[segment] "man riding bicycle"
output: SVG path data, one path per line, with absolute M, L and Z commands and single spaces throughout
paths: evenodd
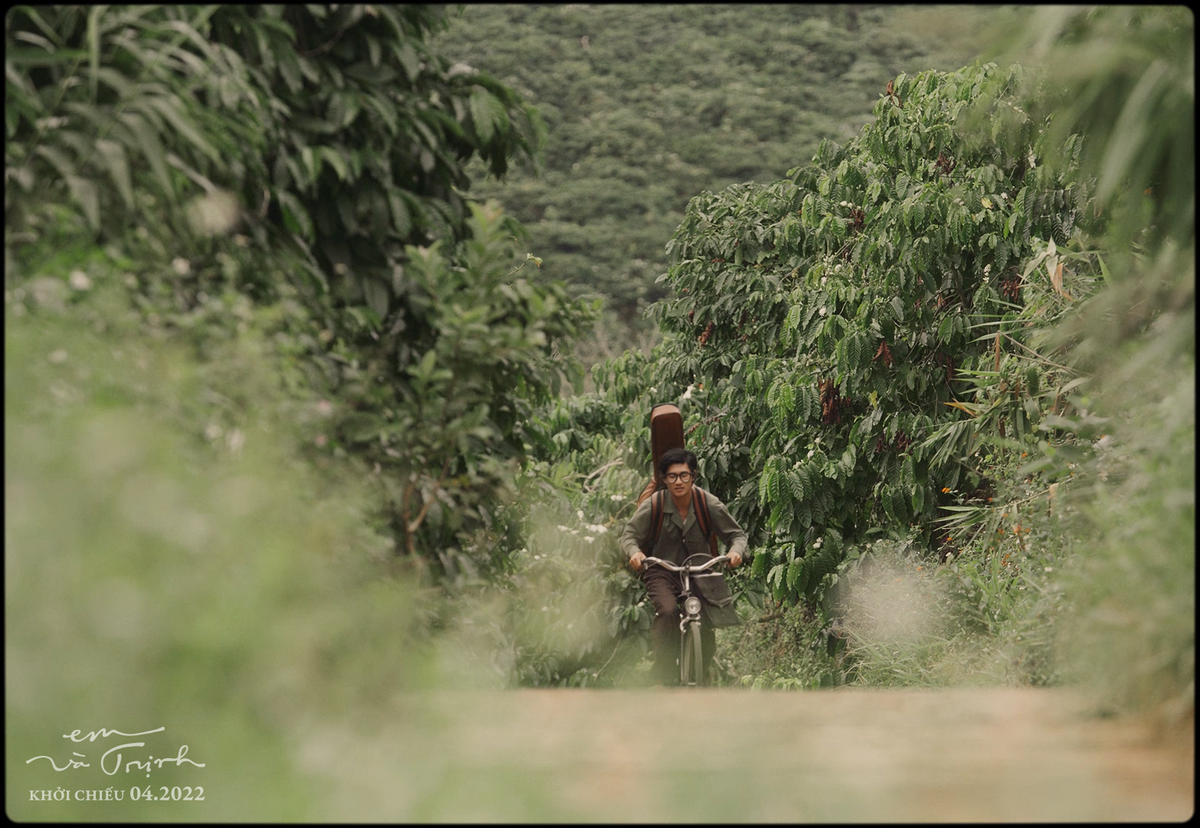
M 698 522 L 694 497 L 703 496 L 707 505 L 712 532 L 727 545 L 730 566 L 738 566 L 744 557 L 747 546 L 746 535 L 720 499 L 694 485 L 698 460 L 693 452 L 676 447 L 662 454 L 658 471 L 667 488 L 669 503 L 663 511 L 661 528 L 655 541 L 651 497 L 644 500 L 624 528 L 619 544 L 636 572 L 641 571 L 647 554 L 678 565 L 694 554 L 706 559 L 711 557 L 710 542 Z M 642 577 L 655 610 L 651 636 L 654 653 L 656 683 L 677 684 L 679 676 L 674 661 L 680 645 L 678 596 L 682 587 L 678 574 L 656 566 L 645 568 Z M 715 647 L 715 631 L 706 624 L 702 629 L 705 675 L 711 675 L 710 669 Z

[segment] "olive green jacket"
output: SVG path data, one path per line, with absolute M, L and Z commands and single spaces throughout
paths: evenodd
M 679 565 L 688 555 L 697 554 L 710 555 L 710 546 L 697 521 L 694 503 L 690 504 L 686 518 L 682 520 L 669 494 L 667 494 L 660 533 L 656 544 L 647 554 Z M 706 497 L 713 533 L 726 544 L 730 553 L 737 552 L 744 560 L 748 543 L 745 533 L 719 498 L 695 486 L 693 490 L 696 495 L 702 494 Z M 620 539 L 620 548 L 629 559 L 649 541 L 652 531 L 651 498 L 647 498 L 638 508 L 626 525 Z

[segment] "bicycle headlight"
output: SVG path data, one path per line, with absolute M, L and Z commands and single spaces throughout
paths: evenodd
M 699 615 L 701 607 L 701 602 L 699 598 L 695 596 L 689 596 L 684 603 L 684 610 L 689 616 Z

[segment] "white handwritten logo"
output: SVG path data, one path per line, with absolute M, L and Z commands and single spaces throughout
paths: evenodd
M 205 767 L 205 763 L 199 763 L 187 758 L 188 745 L 181 745 L 175 757 L 156 758 L 152 755 L 143 761 L 132 759 L 124 764 L 126 774 L 133 768 L 145 771 L 147 778 L 155 765 L 161 770 L 163 763 L 173 763 L 178 767 L 184 762 L 199 767 Z M 100 760 L 100 768 L 106 775 L 114 775 L 121 769 L 124 756 L 120 751 L 132 748 L 145 747 L 145 742 L 140 741 L 117 745 L 105 751 Z M 102 728 L 84 735 L 78 729 L 61 737 L 77 743 L 85 741 L 95 742 L 97 738 L 107 738 L 111 736 L 134 737 L 145 736 L 165 731 L 166 727 L 160 727 L 153 730 L 133 734 Z M 72 756 L 78 759 L 69 759 L 60 767 L 51 756 L 44 755 L 36 756 L 27 760 L 26 765 L 41 758 L 47 760 L 57 772 L 83 767 L 91 767 L 90 763 L 81 761 L 87 758 L 85 754 L 72 751 Z M 115 759 L 110 761 L 110 756 L 116 752 Z

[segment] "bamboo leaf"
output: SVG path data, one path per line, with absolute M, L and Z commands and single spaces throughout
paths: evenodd
M 35 24 L 52 43 L 55 49 L 60 50 L 64 47 L 64 43 L 60 35 L 53 26 L 49 25 L 37 11 L 35 7 L 31 6 L 20 6 L 19 11 Z M 12 8 L 9 13 L 13 14 L 17 12 L 18 8 Z M 17 32 L 16 37 L 20 38 L 23 32 Z
M 128 161 L 126 156 L 124 147 L 119 143 L 105 139 L 97 139 L 95 143 L 97 152 L 103 160 L 112 179 L 127 208 L 132 208 L 134 204 L 133 190 Z
M 88 48 L 90 97 L 93 102 L 97 99 L 98 91 L 98 73 L 100 58 L 100 49 L 99 44 L 100 38 L 99 17 L 106 10 L 108 6 L 99 5 L 94 7 L 89 11 L 86 34 Z
M 92 180 L 75 175 L 66 176 L 66 182 L 70 191 L 81 207 L 90 227 L 94 230 L 98 230 L 100 225 L 99 195 L 95 184 Z
M 73 162 L 57 149 L 51 146 L 45 145 L 38 145 L 33 152 L 46 158 L 64 180 L 69 177 L 76 174 L 76 169 Z
M 957 401 L 945 402 L 944 405 L 960 410 L 972 417 L 976 417 L 982 407 L 978 405 L 973 406 Z
M 130 130 L 147 161 L 164 194 L 173 202 L 176 196 L 167 166 L 163 149 L 157 134 L 139 113 L 126 110 L 117 117 Z
M 162 115 L 173 127 L 195 147 L 215 162 L 224 167 L 221 156 L 178 109 L 178 99 L 174 97 L 158 96 L 153 96 L 146 99 L 146 104 Z

